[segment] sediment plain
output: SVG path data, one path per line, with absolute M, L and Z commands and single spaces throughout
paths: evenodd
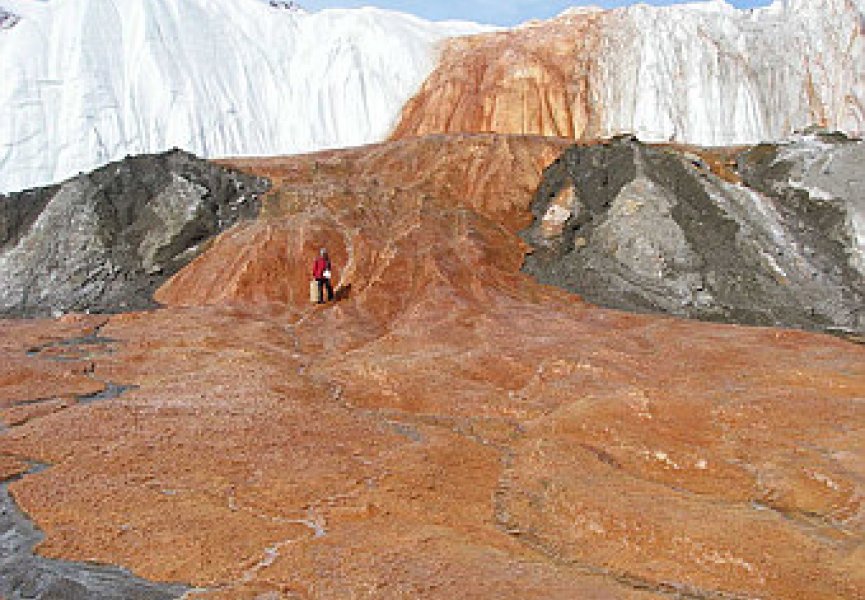
M 568 140 L 527 136 L 453 135 L 409 139 L 358 149 L 272 159 L 237 159 L 226 164 L 272 181 L 259 216 L 229 228 L 155 293 L 161 309 L 116 315 L 67 315 L 58 319 L 0 321 L 0 467 L 13 500 L 45 535 L 35 550 L 44 558 L 119 566 L 148 581 L 186 585 L 186 599 L 321 598 L 802 599 L 855 599 L 865 596 L 865 347 L 825 334 L 694 321 L 599 308 L 564 290 L 539 284 L 521 269 L 530 246 L 518 235 L 532 224 L 531 204 L 546 168 L 569 147 Z M 322 308 L 308 305 L 308 265 L 321 245 L 331 250 L 340 301 Z

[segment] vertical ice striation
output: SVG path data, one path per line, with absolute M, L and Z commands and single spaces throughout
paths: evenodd
M 176 146 L 205 156 L 292 153 L 360 144 L 385 138 L 404 103 L 434 67 L 436 44 L 447 36 L 481 31 L 483 27 L 462 22 L 432 23 L 407 15 L 375 9 L 335 10 L 307 13 L 255 0 L 58 0 L 44 3 L 21 0 L 3 0 L 6 11 L 23 16 L 17 26 L 0 34 L 0 193 L 53 182 L 130 154 L 158 151 Z
M 606 49 L 597 58 L 597 78 L 592 82 L 603 116 L 598 134 L 604 136 L 629 131 L 648 141 L 674 140 L 716 146 L 776 140 L 811 124 L 857 133 L 864 131 L 863 104 L 865 93 L 865 37 L 862 8 L 846 0 L 791 0 L 762 9 L 741 12 L 719 0 L 700 4 L 655 8 L 643 5 L 610 12 L 602 35 Z
M 713 146 L 746 144 L 783 139 L 795 130 L 815 125 L 860 135 L 865 129 L 865 20 L 862 0 L 785 0 L 760 9 L 738 10 L 720 0 L 655 8 L 644 4 L 613 10 L 569 10 L 550 22 L 533 22 L 506 33 L 499 32 L 449 43 L 440 65 L 408 104 L 395 133 L 395 137 L 446 131 L 490 131 L 502 133 L 535 133 L 593 140 L 630 132 L 647 141 L 674 141 Z
M 177 146 L 205 156 L 286 154 L 379 141 L 393 131 L 395 137 L 444 132 L 535 133 L 589 139 L 632 133 L 647 141 L 677 141 L 710 146 L 747 144 L 782 139 L 795 130 L 815 125 L 859 135 L 865 128 L 865 0 L 778 0 L 763 9 L 738 10 L 721 0 L 664 7 L 639 5 L 613 10 L 571 9 L 550 22 L 531 22 L 512 30 L 450 40 L 443 54 L 438 53 L 441 40 L 488 30 L 470 23 L 431 23 L 407 15 L 368 8 L 307 13 L 282 0 L 219 0 L 2 0 L 5 17 L 0 45 L 0 192 L 54 182 L 129 154 L 158 151 Z

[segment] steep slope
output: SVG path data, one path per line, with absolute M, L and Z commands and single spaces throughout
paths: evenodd
M 59 311 L 114 311 L 140 309 L 153 305 L 152 294 L 158 287 L 195 257 L 211 238 L 243 218 L 255 217 L 258 211 L 260 195 L 268 189 L 266 181 L 220 168 L 178 150 L 159 155 L 129 158 L 69 180 L 60 185 L 0 197 L 0 315 L 44 315 Z
M 738 169 L 726 175 L 743 176 L 743 183 L 728 182 L 714 175 L 699 155 L 670 148 L 650 148 L 633 139 L 617 139 L 607 144 L 572 147 L 551 166 L 532 206 L 536 221 L 526 235 L 536 250 L 526 260 L 525 269 L 543 282 L 558 285 L 604 306 L 740 323 L 789 326 L 865 333 L 865 253 L 865 196 L 860 185 L 865 145 L 839 136 L 808 135 L 777 145 L 762 145 L 740 153 Z
M 401 108 L 434 66 L 437 43 L 448 36 L 476 32 L 483 28 L 465 23 L 429 23 L 408 15 L 373 9 L 324 11 L 307 14 L 254 0 L 54 0 L 44 3 L 25 0 L 4 0 L 2 6 L 21 17 L 15 26 L 0 32 L 0 193 L 56 182 L 129 154 L 159 152 L 176 146 L 203 156 L 256 154 L 275 155 L 380 141 L 389 133 Z
M 528 24 L 517 29 L 449 41 L 439 66 L 405 108 L 394 137 L 450 132 L 531 133 L 593 140 L 630 132 L 647 141 L 677 141 L 707 146 L 746 144 L 779 139 L 813 124 L 860 135 L 865 129 L 865 19 L 862 2 L 846 0 L 779 0 L 769 7 L 741 12 L 719 0 L 666 7 L 635 6 L 614 10 L 574 9 L 551 21 Z
M 27 458 L 48 466 L 9 485 L 11 496 L 46 534 L 37 551 L 44 557 L 121 565 L 148 579 L 185 582 L 197 588 L 188 597 L 204 600 L 291 598 L 650 600 L 767 598 L 858 600 L 865 596 L 865 439 L 865 347 L 811 333 L 721 325 L 596 308 L 520 272 L 526 244 L 495 219 L 531 202 L 511 190 L 538 187 L 546 157 L 561 152 L 561 140 L 489 136 L 437 136 L 362 149 L 243 164 L 256 175 L 271 175 L 279 188 L 266 200 L 261 220 L 233 227 L 159 291 L 172 306 L 147 313 L 0 324 L 0 417 L 10 428 L 0 434 L 0 470 L 24 473 Z M 304 303 L 308 263 L 320 242 L 332 249 L 344 293 L 340 302 L 321 309 Z M 120 397 L 87 403 L 75 400 L 95 384 L 132 386 Z
M 427 284 L 406 282 L 406 291 L 392 295 L 377 284 L 391 269 L 403 269 L 411 273 L 426 272 L 435 281 L 439 262 L 467 245 L 461 234 L 447 227 L 448 233 L 439 238 L 441 223 L 425 233 L 420 221 L 445 212 L 448 222 L 460 214 L 468 226 L 482 218 L 484 231 L 502 228 L 496 235 L 503 239 L 530 224 L 529 202 L 545 167 L 567 146 L 568 141 L 545 138 L 481 136 L 435 136 L 348 150 L 296 157 L 222 161 L 235 169 L 251 168 L 272 180 L 276 191 L 264 202 L 262 218 L 225 233 L 189 268 L 179 273 L 155 294 L 158 301 L 171 305 L 191 306 L 214 304 L 302 309 L 307 307 L 308 260 L 322 245 L 327 246 L 335 262 L 334 280 L 366 315 L 370 323 L 385 324 L 421 293 L 413 287 Z M 484 257 L 491 262 L 501 261 L 509 268 L 519 267 L 524 250 L 517 237 Z M 395 255 L 411 256 L 408 262 L 390 265 Z M 404 244 L 419 245 L 417 254 L 402 250 Z

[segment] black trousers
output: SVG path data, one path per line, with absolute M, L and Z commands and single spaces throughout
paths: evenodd
M 326 288 L 328 297 L 328 301 L 332 301 L 334 297 L 334 293 L 330 279 L 324 278 L 317 279 L 318 287 L 318 293 L 319 303 L 324 302 L 324 289 Z

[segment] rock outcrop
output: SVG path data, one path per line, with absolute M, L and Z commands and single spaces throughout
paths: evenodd
M 865 132 L 865 29 L 862 3 L 845 0 L 779 0 L 768 7 L 740 11 L 720 0 L 665 7 L 638 5 L 614 10 L 574 9 L 551 21 L 530 23 L 512 30 L 449 40 L 438 66 L 406 107 L 393 137 L 452 132 L 521 133 L 566 136 L 582 140 L 603 139 L 620 134 L 634 134 L 644 140 L 722 146 L 780 140 L 797 129 L 817 125 L 856 134 Z
M 134 310 L 153 306 L 152 293 L 200 252 L 208 240 L 241 219 L 256 216 L 259 205 L 258 198 L 266 189 L 266 181 L 217 167 L 178 150 L 158 155 L 129 158 L 55 186 L 0 197 L 0 314 L 11 316 L 47 315 L 53 312 Z
M 861 186 L 861 165 L 865 159 L 865 144 L 829 135 L 808 135 L 785 144 L 755 147 L 738 155 L 739 167 L 713 174 L 708 156 L 666 147 L 649 147 L 632 138 L 568 149 L 550 168 L 533 204 L 535 222 L 525 235 L 535 248 L 524 268 L 543 282 L 574 291 L 590 301 L 607 306 L 729 322 L 845 331 L 861 334 L 865 331 L 865 270 L 863 264 L 865 201 Z
M 865 170 L 865 144 L 860 140 L 850 140 L 836 133 L 819 132 L 782 144 L 759 146 L 739 156 L 737 168 L 745 184 L 770 198 L 777 205 L 784 207 L 787 219 L 798 219 L 796 224 L 809 238 L 805 251 L 812 255 L 810 248 L 818 248 L 831 262 L 836 263 L 835 270 L 850 267 L 865 277 Z
M 6 29 L 10 29 L 16 25 L 20 22 L 20 17 L 13 13 L 8 11 L 2 7 L 0 7 L 0 30 Z

